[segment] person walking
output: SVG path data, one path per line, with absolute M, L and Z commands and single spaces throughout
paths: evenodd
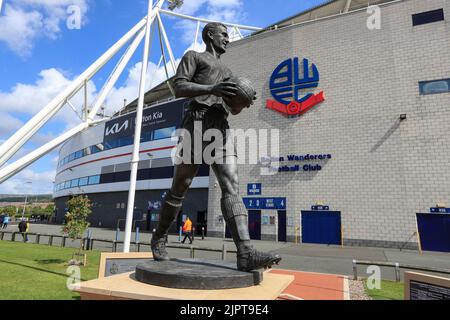
M 192 233 L 192 222 L 188 216 L 182 228 L 183 233 L 185 236 L 182 242 L 184 244 L 187 238 L 189 238 L 190 244 L 194 243 L 193 242 Z
M 10 219 L 11 218 L 7 215 L 5 216 L 4 216 L 2 225 L 1 226 L 2 229 L 6 229 L 8 226 Z
M 24 219 L 22 219 L 18 226 L 19 230 L 19 231 L 22 235 L 25 242 L 28 242 L 28 238 L 27 233 L 29 229 L 29 223 Z

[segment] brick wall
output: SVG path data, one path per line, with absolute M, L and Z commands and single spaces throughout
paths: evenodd
M 366 25 L 369 15 L 365 10 L 265 33 L 233 44 L 223 59 L 235 74 L 248 77 L 253 81 L 259 97 L 254 106 L 237 116 L 230 117 L 231 128 L 238 128 L 279 129 L 281 140 L 280 155 L 299 154 L 330 154 L 334 157 L 325 163 L 321 171 L 314 173 L 282 173 L 272 176 L 260 176 L 259 166 L 243 165 L 239 167 L 241 195 L 245 197 L 247 183 L 263 183 L 263 196 L 288 197 L 288 218 L 299 224 L 301 211 L 320 201 L 330 205 L 332 210 L 341 211 L 346 243 L 383 246 L 397 246 L 406 241 L 416 229 L 415 212 L 426 212 L 438 202 L 450 204 L 450 150 L 450 94 L 420 96 L 418 81 L 450 78 L 450 2 L 443 0 L 406 0 L 401 2 L 381 6 L 381 30 L 369 30 Z M 287 58 L 307 58 L 319 68 L 321 82 L 316 92 L 325 91 L 326 101 L 300 118 L 289 119 L 265 108 L 265 101 L 272 98 L 269 91 L 269 79 L 276 66 Z M 222 227 L 217 220 L 220 215 L 220 190 L 212 174 L 210 180 L 208 231 L 221 235 Z M 411 14 L 444 7 L 446 21 L 413 27 Z M 287 226 L 287 236 L 292 240 L 295 233 L 295 226 Z M 263 236 L 270 239 L 272 229 L 263 227 Z M 399 121 L 400 114 L 407 114 L 407 121 Z

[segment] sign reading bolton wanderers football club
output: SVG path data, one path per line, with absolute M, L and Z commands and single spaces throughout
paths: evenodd
M 270 79 L 270 90 L 274 100 L 267 100 L 267 108 L 279 112 L 288 117 L 295 117 L 303 115 L 317 105 L 325 100 L 323 91 L 317 94 L 315 94 L 311 91 L 319 86 L 320 75 L 316 64 L 309 64 L 309 60 L 304 58 L 301 65 L 298 58 L 284 60 L 274 71 Z

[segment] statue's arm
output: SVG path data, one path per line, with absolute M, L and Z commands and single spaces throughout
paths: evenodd
M 235 95 L 237 90 L 235 84 L 231 82 L 223 82 L 218 84 L 208 85 L 196 83 L 192 81 L 196 72 L 197 67 L 197 63 L 194 51 L 190 51 L 182 58 L 175 77 L 175 84 L 174 88 L 176 97 L 179 98 L 183 97 L 192 98 L 204 95 L 210 95 L 212 94 L 221 97 L 229 97 Z
M 175 94 L 177 98 L 185 97 L 192 98 L 204 95 L 215 95 L 221 97 L 230 97 L 236 95 L 237 88 L 235 84 L 231 82 L 223 82 L 216 85 L 204 85 L 192 82 L 185 80 L 178 80 L 175 85 Z

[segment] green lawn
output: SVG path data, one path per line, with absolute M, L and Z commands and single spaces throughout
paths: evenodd
M 375 300 L 404 300 L 404 284 L 402 283 L 387 281 L 382 281 L 380 290 L 375 289 L 373 290 L 368 290 L 366 281 L 364 281 L 365 288 L 368 295 Z
M 65 300 L 78 299 L 79 295 L 67 289 L 67 263 L 71 258 L 76 249 L 70 248 L 51 247 L 44 245 L 40 245 L 0 241 L 0 300 Z M 88 267 L 81 267 L 81 280 L 84 281 L 97 278 L 100 255 L 99 251 L 92 251 L 88 253 Z

